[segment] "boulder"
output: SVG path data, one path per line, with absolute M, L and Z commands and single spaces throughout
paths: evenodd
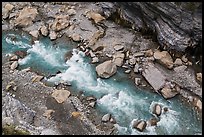
M 156 126 L 158 121 L 160 121 L 156 118 L 154 117 L 149 120 L 148 121 L 149 125 L 152 126 Z
M 51 40 L 55 40 L 57 37 L 57 35 L 55 31 L 50 31 L 50 32 L 49 36 Z
M 202 103 L 200 99 L 198 99 L 196 103 L 196 107 L 201 110 L 202 110 Z
M 176 67 L 174 69 L 175 72 L 182 72 L 186 70 L 187 68 L 187 66 L 183 65 Z
M 117 51 L 121 50 L 125 47 L 122 45 L 116 45 L 115 47 L 114 45 L 114 49 Z
M 196 76 L 197 80 L 200 82 L 202 82 L 202 73 L 197 73 Z
M 111 116 L 110 114 L 105 114 L 102 118 L 102 122 L 108 122 L 110 120 Z
M 44 24 L 40 29 L 40 31 L 43 36 L 47 36 L 48 34 L 48 29 Z
M 54 21 L 51 25 L 51 29 L 54 31 L 59 31 L 63 29 L 64 29 L 69 26 L 69 16 L 65 15 L 60 15 L 56 16 Z
M 133 57 L 129 59 L 129 64 L 131 65 L 135 65 L 136 61 L 136 58 Z
M 71 35 L 71 38 L 74 40 L 72 41 L 79 42 L 81 40 L 81 36 L 78 34 L 75 33 Z
M 76 14 L 76 10 L 72 9 L 69 9 L 67 12 L 68 15 L 71 16 Z
M 177 58 L 174 62 L 174 66 L 178 66 L 182 65 L 182 60 L 179 58 Z
M 160 105 L 159 104 L 155 104 L 155 106 L 153 108 L 153 112 L 152 113 L 157 115 L 158 116 L 162 115 L 161 114 L 162 109 Z
M 32 30 L 34 31 L 30 31 L 29 34 L 36 38 L 40 37 L 39 36 L 39 31 L 37 30 Z
M 163 65 L 169 69 L 172 69 L 173 67 L 173 60 L 170 54 L 166 51 L 161 51 L 163 52 L 157 51 L 154 52 L 154 57 L 159 63 Z
M 90 11 L 91 12 L 87 12 L 86 16 L 89 18 L 93 19 L 95 23 L 98 23 L 106 19 L 105 18 L 105 17 L 102 16 L 98 13 Z
M 95 63 L 99 62 L 99 61 L 98 57 L 94 57 L 93 56 L 92 61 L 91 63 Z
M 135 83 L 137 86 L 141 83 L 141 79 L 139 78 L 135 78 Z
M 32 82 L 39 82 L 40 81 L 45 77 L 43 76 L 38 75 L 36 76 L 32 79 Z
M 139 64 L 137 62 L 134 67 L 134 71 L 135 73 L 139 73 Z
M 15 23 L 17 26 L 21 26 L 24 27 L 32 24 L 34 19 L 35 19 L 38 13 L 36 8 L 26 7 L 24 7 L 20 12 L 18 16 L 15 21 Z
M 122 66 L 125 55 L 125 54 L 120 52 L 116 52 L 113 56 L 113 62 L 118 66 Z
M 10 3 L 6 4 L 4 8 L 8 10 L 9 11 L 10 11 L 15 7 L 11 4 Z
M 128 74 L 132 71 L 129 69 L 124 72 L 127 74 Z
M 18 61 L 15 61 L 11 64 L 10 69 L 12 70 L 16 69 L 18 66 Z
M 111 117 L 110 120 L 111 123 L 116 124 L 116 122 L 115 118 Z
M 99 76 L 103 78 L 108 78 L 115 74 L 117 71 L 117 66 L 115 65 L 116 64 L 111 61 L 112 60 L 107 60 L 109 61 L 106 61 L 100 64 L 96 67 L 96 71 Z
M 18 60 L 18 56 L 16 55 L 15 55 L 11 56 L 12 57 L 8 60 L 11 61 L 17 61 Z
M 133 129 L 134 128 L 141 132 L 145 130 L 143 129 L 145 129 L 147 125 L 146 121 L 142 120 L 138 121 L 134 121 L 133 125 Z
M 88 104 L 90 105 L 88 106 L 91 106 L 93 109 L 94 107 L 96 103 L 97 102 L 92 102 Z
M 166 86 L 161 90 L 161 92 L 162 96 L 166 99 L 169 99 L 177 95 L 179 92 L 176 91 L 171 89 L 172 88 L 170 88 Z
M 63 103 L 70 95 L 70 91 L 66 90 L 54 90 L 51 96 L 54 98 L 55 98 L 55 100 L 59 103 Z

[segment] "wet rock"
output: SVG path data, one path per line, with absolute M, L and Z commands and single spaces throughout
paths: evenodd
M 96 101 L 96 98 L 92 96 L 89 96 L 85 99 L 88 101 Z
M 97 102 L 92 102 L 88 104 L 90 105 L 88 106 L 91 106 L 93 109 L 94 107 L 96 103 Z
M 95 63 L 99 62 L 99 61 L 98 57 L 94 57 L 93 59 L 92 57 L 92 62 L 90 63 Z
M 148 122 L 150 126 L 156 126 L 158 121 L 160 121 L 156 118 L 155 117 L 151 118 Z
M 55 31 L 50 31 L 50 32 L 49 36 L 51 40 L 55 40 L 57 37 L 57 35 Z
M 148 82 L 154 89 L 156 92 L 165 85 L 167 77 L 166 79 L 166 77 L 162 72 L 158 70 L 154 64 L 150 62 L 148 62 L 145 69 L 144 70 L 143 72 L 142 70 L 142 74 L 144 77 Z
M 18 56 L 16 55 L 15 55 L 11 56 L 12 57 L 8 60 L 11 61 L 17 61 L 18 60 Z
M 128 70 L 125 71 L 126 74 L 128 74 L 132 71 L 128 69 Z
M 157 115 L 158 116 L 162 115 L 161 114 L 161 111 L 162 109 L 160 105 L 159 104 L 155 104 L 155 106 L 153 108 L 153 112 L 152 113 Z
M 121 50 L 125 47 L 122 45 L 116 45 L 115 47 L 114 45 L 114 49 L 117 51 Z
M 68 15 L 71 16 L 76 14 L 76 10 L 72 9 L 69 9 L 67 12 Z
M 184 54 L 181 59 L 183 62 L 187 63 L 188 61 L 188 60 Z
M 105 114 L 102 118 L 102 122 L 108 122 L 110 120 L 111 116 L 110 114 Z
M 200 82 L 202 82 L 202 73 L 197 73 L 196 76 L 197 80 Z
M 18 66 L 18 61 L 15 61 L 11 64 L 10 69 L 12 70 L 16 69 Z
M 179 58 L 177 58 L 174 62 L 174 66 L 178 66 L 182 65 L 182 60 Z
M 139 64 L 137 62 L 134 67 L 134 71 L 135 73 L 139 73 Z
M 117 52 L 113 55 L 113 62 L 118 66 L 122 66 L 125 55 L 123 54 L 125 53 Z
M 91 49 L 89 52 L 89 53 L 92 58 L 96 56 L 92 51 Z
M 40 37 L 39 36 L 39 31 L 37 30 L 32 30 L 34 31 L 30 31 L 29 34 L 36 38 Z
M 43 116 L 47 118 L 48 119 L 52 118 L 51 117 L 51 114 L 55 112 L 54 110 L 50 109 L 49 110 L 45 110 L 45 113 L 44 111 Z
M 133 125 L 133 129 L 134 128 L 141 132 L 145 130 L 143 129 L 145 129 L 147 125 L 146 121 L 142 120 L 138 121 L 134 121 Z
M 39 82 L 40 81 L 45 77 L 43 76 L 38 75 L 34 77 L 31 81 L 34 82 Z
M 70 91 L 66 90 L 54 90 L 54 91 L 51 96 L 54 98 L 55 98 L 55 100 L 59 103 L 63 103 L 70 95 Z
M 59 31 L 64 29 L 69 26 L 69 16 L 65 15 L 59 15 L 55 17 L 55 21 L 51 24 L 51 29 L 54 31 Z
M 8 10 L 9 11 L 11 11 L 14 7 L 12 4 L 8 3 L 7 3 L 4 8 Z
M 161 51 L 163 52 L 157 51 L 155 51 L 154 54 L 154 58 L 161 64 L 165 66 L 169 69 L 172 69 L 173 67 L 173 60 L 169 53 L 166 51 Z
M 163 108 L 164 112 L 167 112 L 169 109 L 166 107 Z
M 95 23 L 98 23 L 106 19 L 98 13 L 90 11 L 91 12 L 87 12 L 86 16 L 89 18 L 93 19 Z
M 173 90 L 170 88 L 166 86 L 161 90 L 161 92 L 162 96 L 166 99 L 172 98 L 173 97 L 177 95 L 178 93 L 178 92 Z
M 27 54 L 27 52 L 25 51 L 15 51 L 14 54 L 21 58 L 24 58 Z
M 110 120 L 111 123 L 116 124 L 116 122 L 115 118 L 111 117 Z
M 40 31 L 43 36 L 47 36 L 48 34 L 48 29 L 44 24 L 40 29 Z
M 115 74 L 117 70 L 117 68 L 115 64 L 116 63 L 114 63 L 110 60 L 108 61 L 106 61 L 100 64 L 96 67 L 96 71 L 99 76 L 103 78 L 108 78 Z
M 137 86 L 141 84 L 141 79 L 139 78 L 135 78 L 135 83 Z
M 24 7 L 20 12 L 18 17 L 17 17 L 15 21 L 16 25 L 24 27 L 25 26 L 31 25 L 33 22 L 33 21 L 36 17 L 38 13 L 36 8 L 26 7 Z
M 79 42 L 81 40 L 81 36 L 78 34 L 75 33 L 71 35 L 71 37 L 73 40 L 74 41 Z

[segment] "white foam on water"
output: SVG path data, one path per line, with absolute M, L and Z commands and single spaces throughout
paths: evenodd
M 13 44 L 11 45 L 18 46 L 20 48 L 29 48 L 32 46 L 24 42 L 20 41 L 14 41 L 10 39 L 12 38 L 6 37 L 6 39 L 5 39 L 8 44 Z M 14 33 L 13 35 L 15 36 Z
M 23 59 L 19 59 L 18 62 L 19 65 L 23 65 L 27 63 L 27 61 L 28 63 L 31 58 L 31 55 L 30 54 L 28 55 L 24 58 Z

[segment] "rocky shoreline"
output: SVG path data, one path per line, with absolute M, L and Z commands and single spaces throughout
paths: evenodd
M 108 7 L 114 7 L 113 3 L 103 3 L 101 7 L 100 3 L 66 2 L 61 3 L 27 2 L 22 3 L 14 2 L 4 2 L 2 5 L 2 27 L 3 31 L 17 29 L 23 30 L 33 36 L 33 40 L 37 40 L 41 36 L 48 36 L 52 41 L 64 36 L 68 37 L 74 41 L 79 43 L 77 47 L 93 60 L 90 62 L 97 64 L 96 71 L 99 77 L 108 78 L 115 74 L 120 66 L 125 69 L 124 73 L 127 73 L 131 79 L 135 81 L 136 86 L 142 89 L 148 89 L 158 93 L 166 99 L 170 99 L 177 95 L 181 96 L 196 107 L 198 111 L 202 116 L 202 72 L 196 72 L 191 65 L 196 65 L 190 61 L 185 54 L 181 56 L 173 57 L 169 51 L 161 49 L 159 44 L 147 36 L 141 35 L 141 33 L 129 28 L 125 28 L 108 19 L 110 13 L 104 9 L 104 5 L 108 5 Z M 47 87 L 41 81 L 43 78 L 32 72 L 20 71 L 17 70 L 18 64 L 17 65 L 18 56 L 13 55 L 8 58 L 2 58 L 3 62 L 2 67 L 2 92 L 3 98 L 2 109 L 2 119 L 5 121 L 10 118 L 10 122 L 23 128 L 30 131 L 31 134 L 115 134 L 116 132 L 113 125 L 115 122 L 111 116 L 102 116 L 94 110 L 95 102 L 95 98 L 88 97 L 84 97 L 83 94 L 77 95 L 73 95 L 69 90 L 69 87 L 65 86 L 63 90 L 59 85 L 58 89 L 53 89 L 53 87 Z M 65 98 L 57 101 L 56 96 L 66 94 Z M 145 125 L 145 122 L 138 121 L 135 127 Z M 63 121 L 71 122 L 71 126 Z M 60 109 L 66 110 L 63 114 Z M 56 90 L 60 93 L 53 94 Z M 60 90 L 69 91 L 65 93 Z M 24 115 L 25 111 L 29 115 Z M 67 112 L 69 116 L 64 114 Z M 16 113 L 19 117 L 15 117 Z M 22 112 L 17 109 L 22 109 Z

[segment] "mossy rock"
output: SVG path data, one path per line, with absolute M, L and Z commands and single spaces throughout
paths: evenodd
M 11 125 L 5 125 L 4 127 L 3 125 L 2 131 L 2 135 L 30 135 L 30 133 L 28 131 L 20 129 L 15 129 L 15 126 Z

